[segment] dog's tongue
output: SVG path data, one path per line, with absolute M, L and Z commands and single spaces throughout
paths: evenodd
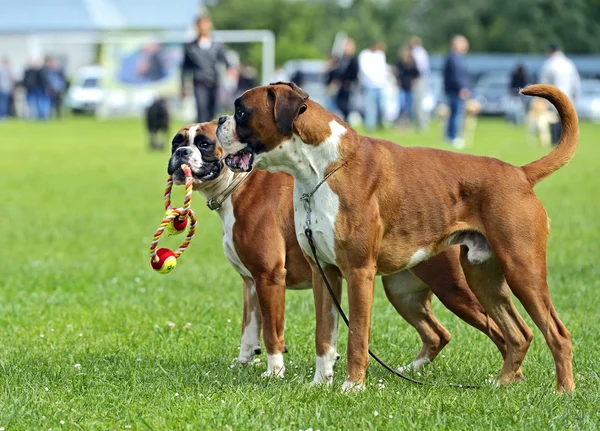
M 244 170 L 246 171 L 249 170 L 250 166 L 250 162 L 251 154 L 249 153 L 245 153 L 240 156 L 240 167 Z

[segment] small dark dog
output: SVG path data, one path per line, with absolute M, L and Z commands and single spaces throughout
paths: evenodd
M 169 130 L 170 120 L 167 102 L 164 98 L 159 97 L 146 109 L 146 126 L 149 133 L 149 149 L 160 151 L 164 150 L 166 141 L 169 137 Z

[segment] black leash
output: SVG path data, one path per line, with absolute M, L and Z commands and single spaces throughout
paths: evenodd
M 304 203 L 305 210 L 307 214 L 306 227 L 304 232 L 307 238 L 312 254 L 321 276 L 333 301 L 335 306 L 347 327 L 349 327 L 349 320 L 346 315 L 333 290 L 319 261 L 311 227 L 311 210 L 310 200 L 314 194 L 325 181 L 335 172 L 343 166 L 342 164 L 331 171 L 319 182 L 312 192 L 302 194 L 301 199 Z M 390 372 L 403 379 L 412 383 L 423 386 L 433 384 L 423 382 L 410 377 L 393 368 L 380 358 L 369 348 L 368 352 L 371 357 L 384 368 Z M 478 389 L 479 385 L 469 385 L 449 383 L 446 386 L 467 389 Z

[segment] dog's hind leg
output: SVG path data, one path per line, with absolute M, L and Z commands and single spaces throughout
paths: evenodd
M 528 211 L 521 211 L 519 220 L 511 220 L 507 223 L 495 224 L 492 246 L 498 256 L 498 260 L 504 271 L 509 287 L 522 304 L 543 335 L 552 353 L 556 368 L 557 392 L 572 392 L 575 388 L 572 367 L 572 349 L 570 333 L 560 319 L 552 303 L 547 283 L 546 247 L 549 230 L 546 213 L 538 199 L 534 197 L 530 200 L 522 203 L 522 207 Z M 513 226 L 527 226 L 527 231 L 525 235 L 516 230 L 512 232 Z
M 412 272 L 430 287 L 432 291 L 445 306 L 462 320 L 482 332 L 492 340 L 504 359 L 506 354 L 506 347 L 504 337 L 498 325 L 490 318 L 469 287 L 459 262 L 460 246 L 453 246 L 412 268 Z
M 416 329 L 423 343 L 421 350 L 413 361 L 409 364 L 399 368 L 399 372 L 409 369 L 417 371 L 432 361 L 450 340 L 451 335 L 439 322 L 436 318 L 431 307 L 431 299 L 432 293 L 428 285 L 408 271 L 404 271 L 382 277 L 383 284 L 387 298 L 403 318 Z
M 473 263 L 469 258 L 467 247 L 463 245 L 461 249 L 460 261 L 462 266 L 469 286 L 486 311 L 498 325 L 503 334 L 506 345 L 506 353 L 499 379 L 499 384 L 506 385 L 522 379 L 522 374 L 520 368 L 533 337 L 532 331 L 526 324 L 516 309 L 511 298 L 511 293 L 505 281 L 504 274 L 496 258 L 492 256 L 482 262 Z

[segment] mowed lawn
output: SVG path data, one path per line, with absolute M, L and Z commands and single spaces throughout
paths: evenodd
M 342 394 L 347 330 L 340 329 L 340 359 L 333 387 L 310 387 L 314 368 L 314 317 L 311 291 L 288 291 L 286 320 L 287 374 L 283 380 L 261 378 L 267 362 L 264 353 L 256 364 L 244 368 L 235 364 L 239 345 L 242 303 L 241 281 L 224 257 L 221 246 L 221 226 L 217 214 L 210 213 L 198 194 L 192 203 L 199 216 L 199 233 L 170 276 L 155 274 L 148 264 L 148 243 L 163 215 L 162 200 L 168 154 L 147 153 L 142 121 L 75 118 L 49 124 L 0 123 L 0 201 L 4 218 L 0 228 L 0 429 L 216 429 L 227 430 L 270 429 L 300 430 L 363 429 L 500 429 L 598 429 L 600 425 L 600 148 L 600 126 L 582 123 L 580 145 L 573 162 L 536 188 L 553 222 L 548 251 L 550 290 L 555 306 L 572 335 L 577 392 L 570 396 L 556 396 L 553 359 L 538 329 L 523 366 L 525 381 L 506 389 L 493 387 L 485 382 L 499 373 L 502 358 L 489 340 L 434 301 L 435 312 L 454 337 L 438 359 L 416 377 L 433 385 L 421 387 L 402 381 L 374 363 L 369 367 L 366 392 L 355 394 Z M 373 318 L 371 348 L 394 366 L 409 363 L 421 346 L 415 331 L 400 318 L 386 299 L 378 280 Z M 476 133 L 476 145 L 464 151 L 498 157 L 520 165 L 540 157 L 547 151 L 528 144 L 524 128 L 512 128 L 501 121 L 481 120 Z M 440 125 L 435 125 L 426 135 L 387 133 L 388 137 L 407 145 L 440 145 Z M 482 384 L 478 390 L 448 388 L 446 383 Z M 164 242 L 176 248 L 180 237 Z

